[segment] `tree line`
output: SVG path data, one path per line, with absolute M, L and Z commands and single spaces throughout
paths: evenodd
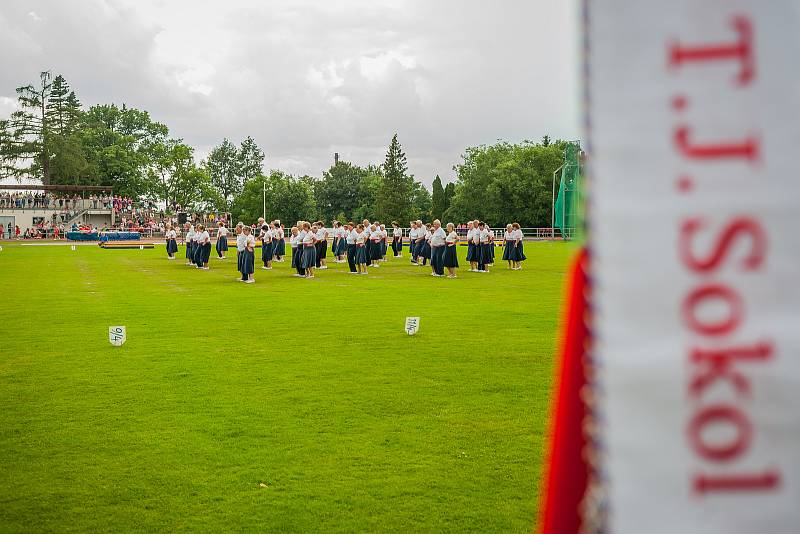
M 195 159 L 194 149 L 181 139 L 170 136 L 168 126 L 152 120 L 148 112 L 114 104 L 93 105 L 86 110 L 63 76 L 42 72 L 38 83 L 17 88 L 18 109 L 9 118 L 0 120 L 0 168 L 4 177 L 37 179 L 46 185 L 112 185 L 116 194 L 140 200 L 164 202 L 168 210 L 177 204 L 190 211 L 230 212 L 235 220 L 253 220 L 262 214 L 265 203 L 268 216 L 290 221 L 313 218 L 324 220 L 396 220 L 404 224 L 413 219 L 457 221 L 478 218 L 496 226 L 515 220 L 524 226 L 550 226 L 552 174 L 563 162 L 565 142 L 543 138 L 541 142 L 499 143 L 467 148 L 460 163 L 454 166 L 456 180 L 444 185 L 439 175 L 434 178 L 430 192 L 408 170 L 407 159 L 396 134 L 392 137 L 383 163 L 363 166 L 339 160 L 319 177 L 295 176 L 277 170 L 265 171 L 265 153 L 249 135 L 238 145 L 226 138 L 201 161 Z

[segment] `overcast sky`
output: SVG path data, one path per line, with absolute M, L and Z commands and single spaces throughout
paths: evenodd
M 63 74 L 85 105 L 114 102 L 142 109 L 196 149 L 198 160 L 225 137 L 237 143 L 250 134 L 266 153 L 266 168 L 317 176 L 332 163 L 333 153 L 358 164 L 381 163 L 392 134 L 397 132 L 409 160 L 410 172 L 428 185 L 438 173 L 446 183 L 454 178 L 452 168 L 466 147 L 502 140 L 578 137 L 578 2 L 566 0 L 226 0 L 213 1 L 137 0 L 2 0 L 0 7 L 0 116 L 6 116 L 14 109 L 15 87 L 36 81 L 41 69 Z

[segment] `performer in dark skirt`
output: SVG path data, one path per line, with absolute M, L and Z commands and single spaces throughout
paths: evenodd
M 272 270 L 272 262 L 274 250 L 273 239 L 273 233 L 269 224 L 263 222 L 259 236 L 262 241 L 261 261 L 263 262 L 262 269 L 267 270 Z
M 346 255 L 350 274 L 357 274 L 358 272 L 356 265 L 356 244 L 357 232 L 353 223 L 349 222 L 346 227 L 345 239 L 346 243 Z
M 514 237 L 512 224 L 508 224 L 504 233 L 504 249 L 502 259 L 508 262 L 508 269 L 515 269 L 515 249 L 516 243 Z
M 194 226 L 189 224 L 190 223 L 185 223 L 184 228 L 184 243 L 186 247 L 185 254 L 187 261 L 186 265 L 194 265 L 194 247 L 195 231 Z
M 480 255 L 479 231 L 478 227 L 479 221 L 475 220 L 468 223 L 467 239 L 468 245 L 467 259 L 470 263 L 470 272 L 478 272 L 479 255 Z
M 193 259 L 193 263 L 196 268 L 202 268 L 202 258 L 203 250 L 202 234 L 204 229 L 202 224 L 198 224 L 195 228 L 195 234 L 193 239 L 194 243 Z
M 296 256 L 295 261 L 296 276 L 301 277 L 305 277 L 306 273 L 305 269 L 302 267 L 303 245 L 303 240 L 306 235 L 306 231 L 304 229 L 304 221 L 298 221 L 298 233 L 295 238 L 296 248 L 294 252 Z
M 200 232 L 197 239 L 198 243 L 197 260 L 197 267 L 204 270 L 209 270 L 208 264 L 212 247 L 210 236 L 204 225 L 199 225 Z
M 225 259 L 225 253 L 228 249 L 228 243 L 227 238 L 228 230 L 225 226 L 224 222 L 220 221 L 218 224 L 217 240 L 216 245 L 216 250 L 219 259 Z
M 317 240 L 316 235 L 318 228 L 315 226 L 312 227 L 309 222 L 304 222 L 304 229 L 306 233 L 302 241 L 303 250 L 302 254 L 301 265 L 305 272 L 305 278 L 314 278 L 314 270 L 316 266 L 316 250 L 315 245 Z
M 489 242 L 490 237 L 490 233 L 484 222 L 480 221 L 478 225 L 478 252 L 477 250 L 478 258 L 478 272 L 488 273 L 490 263 L 492 260 L 492 249 L 493 245 Z
M 459 239 L 454 227 L 453 223 L 448 223 L 447 228 L 447 233 L 445 250 L 443 260 L 443 266 L 448 269 L 448 278 L 456 278 L 455 269 L 459 267 L 458 260 L 457 247 Z
M 315 224 L 316 230 L 315 239 L 316 267 L 320 269 L 327 269 L 326 261 L 327 255 L 328 243 L 327 238 L 329 234 L 322 221 L 317 221 Z
M 242 254 L 241 254 L 244 249 L 244 242 L 239 239 L 244 236 L 243 231 L 244 224 L 240 221 L 236 226 L 234 231 L 236 240 L 237 248 L 237 269 L 240 273 L 242 269 Z
M 178 250 L 178 248 L 175 229 L 173 229 L 171 225 L 167 225 L 166 230 L 165 236 L 166 240 L 166 247 L 168 255 L 168 260 L 175 260 L 175 254 Z
M 369 240 L 365 231 L 363 224 L 358 225 L 355 237 L 355 245 L 356 249 L 355 254 L 355 262 L 358 274 L 368 274 L 367 269 L 368 265 L 367 250 L 367 244 Z
M 388 234 L 384 224 L 379 224 L 379 230 L 381 237 L 381 248 L 380 261 L 386 261 L 386 255 L 388 248 Z
M 444 267 L 443 262 L 447 235 L 445 231 L 441 226 L 441 222 L 437 219 L 433 221 L 431 236 L 430 238 L 432 275 L 437 277 L 444 276 Z
M 524 253 L 523 245 L 524 235 L 519 224 L 520 223 L 513 223 L 512 227 L 513 229 L 513 237 L 515 241 L 514 256 L 515 270 L 520 270 L 522 267 L 521 262 L 526 260 L 526 257 Z
M 367 260 L 367 265 L 371 264 L 372 248 L 372 243 L 370 239 L 371 231 L 371 223 L 366 219 L 362 222 L 363 228 L 363 232 L 365 235 L 365 252 Z
M 431 228 L 431 224 L 423 225 L 421 228 L 422 232 L 422 238 L 421 249 L 419 255 L 422 259 L 422 266 L 426 265 L 429 260 L 431 260 L 431 252 L 430 239 L 432 235 Z
M 403 230 L 399 226 L 398 221 L 393 221 L 392 224 L 393 229 L 392 232 L 392 249 L 394 257 L 402 257 L 403 240 Z
M 275 220 L 273 223 L 273 231 L 274 235 L 273 242 L 275 246 L 274 253 L 274 261 L 280 262 L 284 261 L 283 257 L 285 256 L 285 229 L 280 220 Z
M 254 283 L 254 266 L 256 241 L 249 226 L 243 226 L 243 233 L 244 249 L 240 254 L 242 259 L 241 264 L 242 281 L 246 283 Z
M 369 237 L 371 242 L 370 247 L 370 256 L 368 257 L 369 265 L 373 267 L 379 267 L 379 261 L 381 258 L 381 253 L 382 237 L 379 226 L 378 224 L 373 223 L 370 227 Z

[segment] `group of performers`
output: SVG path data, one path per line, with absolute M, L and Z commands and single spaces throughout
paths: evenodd
M 369 267 L 380 267 L 380 262 L 385 262 L 389 244 L 389 234 L 383 224 L 366 220 L 359 224 L 334 221 L 331 233 L 322 221 L 299 221 L 290 229 L 291 265 L 297 277 L 314 278 L 316 269 L 327 269 L 328 238 L 332 237 L 331 251 L 336 263 L 348 263 L 349 273 L 367 275 Z M 438 219 L 426 225 L 420 220 L 410 222 L 409 245 L 412 265 L 423 266 L 430 262 L 431 276 L 455 278 L 458 265 L 457 246 L 462 239 L 451 222 L 444 227 Z M 257 237 L 251 227 L 239 222 L 235 228 L 238 269 L 243 283 L 254 283 L 256 239 L 261 239 L 261 253 L 262 269 L 271 271 L 273 262 L 283 262 L 286 251 L 286 237 L 283 224 L 278 220 L 267 222 L 260 217 L 256 226 Z M 484 222 L 476 220 L 468 223 L 465 238 L 468 246 L 467 260 L 470 264 L 470 272 L 488 273 L 494 263 L 495 235 Z M 187 264 L 207 271 L 211 248 L 211 239 L 209 233 L 202 224 L 195 226 L 185 223 L 184 230 Z M 523 250 L 523 233 L 518 223 L 508 224 L 503 237 L 504 243 L 503 259 L 511 270 L 521 270 L 521 262 L 526 259 Z M 392 221 L 391 249 L 394 257 L 402 257 L 403 241 L 403 230 L 397 222 Z M 220 221 L 217 236 L 216 251 L 219 259 L 226 259 L 228 229 Z M 176 230 L 169 226 L 165 229 L 168 258 L 174 260 L 178 249 Z

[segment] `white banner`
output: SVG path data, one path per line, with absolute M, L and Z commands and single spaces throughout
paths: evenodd
M 109 326 L 109 340 L 112 345 L 116 346 L 120 346 L 124 344 L 127 338 L 126 333 L 126 326 Z
M 405 331 L 410 335 L 415 335 L 419 328 L 420 317 L 407 317 L 405 324 Z
M 586 0 L 587 106 L 590 188 L 589 226 L 592 261 L 594 354 L 598 363 L 599 419 L 602 423 L 601 479 L 607 481 L 608 533 L 800 533 L 800 178 L 797 173 L 800 138 L 800 4 L 795 0 L 688 0 L 658 1 Z

